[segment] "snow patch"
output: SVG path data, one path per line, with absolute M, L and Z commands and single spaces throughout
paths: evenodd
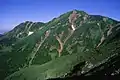
M 21 35 L 23 33 L 20 32 L 19 34 Z
M 12 44 L 12 46 L 14 45 L 16 44 Z
M 101 24 L 97 23 L 98 26 L 101 26 L 99 25 Z
M 71 25 L 72 29 L 75 30 L 75 29 L 74 25 Z
M 34 33 L 35 32 L 29 31 L 28 36 Z

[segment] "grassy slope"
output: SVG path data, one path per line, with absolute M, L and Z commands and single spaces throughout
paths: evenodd
M 103 54 L 95 55 L 97 56 L 93 55 L 93 57 L 97 59 L 94 60 L 90 58 L 84 58 L 85 56 L 90 57 L 91 57 L 91 55 L 87 56 L 89 55 L 84 53 L 84 55 L 81 54 L 83 53 L 69 55 L 63 56 L 54 60 L 51 61 L 42 65 L 34 65 L 28 68 L 22 69 L 20 71 L 16 72 L 10 76 L 5 79 L 8 80 L 25 80 L 23 79 L 28 80 L 38 80 L 36 79 L 42 80 L 50 78 L 54 78 L 64 76 L 65 74 L 70 72 L 70 70 L 72 70 L 74 65 L 75 65 L 84 61 L 89 61 L 94 64 L 95 67 L 96 65 L 101 63 L 101 61 L 102 61 L 107 58 L 108 58 L 108 54 L 110 57 L 110 55 L 120 52 L 120 48 L 119 50 L 120 44 L 119 45 L 120 41 L 119 39 L 119 41 L 115 41 L 111 43 L 110 43 L 106 46 L 109 46 L 109 48 L 107 47 L 102 48 L 104 49 L 100 49 L 104 51 L 102 53 L 106 54 L 103 57 Z M 105 49 L 109 49 L 109 53 L 107 50 Z M 89 54 L 93 54 L 93 53 L 89 53 Z M 95 54 L 99 54 L 97 53 L 95 53 Z

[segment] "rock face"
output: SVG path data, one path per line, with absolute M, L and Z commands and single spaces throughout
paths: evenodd
M 0 64 L 3 66 L 0 66 L 0 72 L 4 76 L 0 76 L 1 78 L 5 78 L 7 80 L 34 80 L 38 79 L 42 80 L 51 78 L 55 78 L 59 77 L 63 78 L 73 76 L 77 74 L 79 76 L 80 74 L 84 74 L 106 59 L 110 57 L 115 54 L 120 52 L 120 37 L 119 33 L 120 31 L 120 27 L 119 22 L 109 18 L 97 15 L 90 15 L 82 11 L 75 10 L 65 13 L 57 18 L 55 18 L 47 23 L 38 23 L 40 22 L 35 23 L 27 21 L 27 22 L 21 24 L 16 27 L 11 31 L 7 33 L 2 37 L 0 39 Z M 74 71 L 74 68 L 78 68 L 76 69 Z M 9 41 L 9 46 L 8 44 Z

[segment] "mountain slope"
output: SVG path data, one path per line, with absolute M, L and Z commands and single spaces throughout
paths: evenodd
M 118 46 L 118 50 L 114 53 L 118 53 L 116 52 L 119 51 L 119 45 L 116 46 L 115 41 L 120 31 L 119 26 L 120 28 L 119 22 L 106 17 L 101 16 L 97 15 L 90 15 L 82 11 L 75 10 L 66 13 L 56 18 L 49 22 L 44 24 L 40 30 L 36 30 L 32 35 L 25 37 L 15 42 L 14 45 L 11 45 L 11 50 L 6 52 L 2 55 L 0 57 L 1 64 L 4 66 L 0 69 L 6 70 L 4 71 L 8 73 L 5 75 L 8 75 L 13 74 L 5 79 L 22 80 L 23 80 L 24 77 L 26 80 L 33 80 L 37 78 L 43 79 L 48 78 L 62 77 L 67 73 L 68 73 L 73 66 L 78 63 L 85 62 L 84 68 L 83 72 L 84 71 L 88 71 L 90 69 L 86 67 L 85 66 L 85 65 L 89 66 L 89 65 L 93 66 L 106 58 L 111 56 L 113 54 L 112 50 L 115 50 L 111 48 L 113 47 L 116 49 Z M 32 72 L 33 70 L 36 75 L 30 77 L 31 74 L 27 75 L 28 73 Z M 18 35 L 19 31 L 15 34 Z M 64 64 L 62 68 L 61 65 Z M 19 76 L 20 77 L 15 77 L 15 76 Z M 13 33 L 11 32 L 7 34 Z M 110 52 L 109 50 L 110 48 L 111 50 Z M 44 76 L 48 75 L 48 77 Z M 41 78 L 38 76 L 42 76 Z M 34 66 L 37 65 L 39 66 Z
M 99 79 L 97 78 L 102 79 L 110 79 L 114 80 L 112 79 L 119 80 L 120 68 L 120 64 L 119 66 L 120 58 L 119 60 L 120 56 L 119 54 L 114 54 L 116 55 L 113 55 L 105 60 L 100 64 L 97 65 L 91 69 L 87 72 L 83 74 L 77 74 L 79 73 L 81 69 L 79 68 L 78 70 L 77 67 L 79 67 L 77 64 L 74 69 L 73 69 L 71 73 L 70 72 L 68 76 L 67 74 L 67 76 L 63 78 L 58 78 L 60 77 L 56 78 L 51 78 L 47 80 L 78 80 L 87 78 L 87 76 L 92 77 L 92 79 Z M 76 71 L 76 68 L 77 70 L 77 72 L 73 72 Z

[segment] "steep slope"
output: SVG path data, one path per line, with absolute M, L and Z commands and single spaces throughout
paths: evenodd
M 74 65 L 78 63 L 85 62 L 84 69 L 84 71 L 88 71 L 90 67 L 85 67 L 85 65 L 89 66 L 89 65 L 93 66 L 99 62 L 113 54 L 112 49 L 113 45 L 115 45 L 114 48 L 117 48 L 116 44 L 114 44 L 114 41 L 118 35 L 120 31 L 118 22 L 109 18 L 97 15 L 88 15 L 86 12 L 74 10 L 66 13 L 62 15 L 57 18 L 55 18 L 51 21 L 47 23 L 39 30 L 34 33 L 30 36 L 26 37 L 12 45 L 12 50 L 1 56 L 0 55 L 0 60 L 3 65 L 4 66 L 0 69 L 6 70 L 4 71 L 8 73 L 5 75 L 10 75 L 11 73 L 15 73 L 5 79 L 22 80 L 25 78 L 26 80 L 43 79 L 41 80 L 48 78 L 62 77 L 72 69 Z M 34 76 L 30 76 L 31 74 L 27 75 L 28 73 L 33 72 L 33 70 L 36 75 Z M 108 51 L 110 47 L 111 51 Z M 26 69 L 21 69 L 21 68 L 25 68 Z M 60 65 L 64 65 L 63 67 Z M 37 65 L 39 66 L 34 66 Z M 17 76 L 19 77 L 14 77 Z
M 72 70 L 70 71 L 72 72 L 66 73 L 68 74 L 64 76 L 66 77 L 60 78 L 61 77 L 55 78 L 51 78 L 47 80 L 79 80 L 85 78 L 86 76 L 90 76 L 94 79 L 99 79 L 97 78 L 102 79 L 110 79 L 114 80 L 112 79 L 119 80 L 120 78 L 119 79 L 120 71 L 120 64 L 119 66 L 120 58 L 120 53 L 115 53 L 117 54 L 114 54 L 111 56 L 102 61 L 100 61 L 102 62 L 95 65 L 95 66 L 86 72 L 82 73 L 79 73 L 84 71 L 80 71 L 83 69 L 79 66 L 81 66 L 85 64 L 80 64 L 80 63 L 74 66 Z M 116 77 L 111 77 L 114 76 Z

